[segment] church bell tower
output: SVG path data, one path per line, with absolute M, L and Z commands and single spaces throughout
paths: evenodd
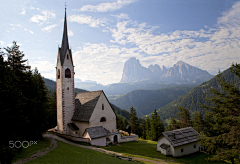
M 59 46 L 58 49 L 57 65 L 56 70 L 56 90 L 57 112 L 57 129 L 58 133 L 67 134 L 67 128 L 68 128 L 67 124 L 72 122 L 71 121 L 72 117 L 74 113 L 75 108 L 75 104 L 74 83 L 74 70 L 72 54 L 71 49 L 69 49 L 68 35 L 67 30 L 67 23 L 66 8 L 65 6 L 65 11 L 64 26 L 63 33 L 61 49 Z

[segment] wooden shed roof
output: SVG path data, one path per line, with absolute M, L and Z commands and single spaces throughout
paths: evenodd
M 177 147 L 180 146 L 194 142 L 195 142 L 199 141 L 197 140 L 197 136 L 199 136 L 199 133 L 191 127 L 186 127 L 188 128 L 183 128 L 170 131 L 164 132 L 162 133 L 168 140 L 172 145 L 173 147 Z
M 91 139 L 92 139 L 108 136 L 110 133 L 110 131 L 109 131 L 102 126 L 98 126 L 94 127 L 86 128 L 86 129 L 84 133 L 87 131 Z

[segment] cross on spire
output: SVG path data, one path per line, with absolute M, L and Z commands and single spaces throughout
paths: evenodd
M 65 1 L 65 9 L 66 11 L 66 6 L 67 6 Z

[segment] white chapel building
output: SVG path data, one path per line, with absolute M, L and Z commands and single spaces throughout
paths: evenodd
M 61 48 L 58 48 L 58 52 L 56 72 L 56 88 L 57 110 L 57 127 L 55 128 L 55 132 L 62 135 L 82 139 L 87 139 L 87 141 L 93 145 L 104 146 L 110 143 L 116 143 L 121 142 L 121 133 L 117 131 L 116 126 L 116 115 L 109 102 L 106 96 L 102 90 L 97 91 L 78 93 L 75 98 L 74 85 L 74 67 L 73 63 L 72 52 L 69 48 L 68 36 L 67 31 L 67 26 L 66 7 L 65 9 L 65 14 L 63 35 Z M 129 141 L 132 139 L 128 139 Z

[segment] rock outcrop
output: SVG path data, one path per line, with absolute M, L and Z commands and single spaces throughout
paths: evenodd
M 168 69 L 163 65 L 162 70 L 161 68 L 158 64 L 152 65 L 151 65 L 147 68 L 143 67 L 140 63 L 138 59 L 131 57 L 130 59 L 125 62 L 121 81 L 120 82 L 124 83 L 128 83 L 144 81 L 156 82 L 165 83 L 187 84 L 194 83 L 200 83 L 205 81 L 208 80 L 214 76 L 212 75 L 211 75 L 206 71 L 192 66 L 182 61 L 180 61 L 169 68 Z

